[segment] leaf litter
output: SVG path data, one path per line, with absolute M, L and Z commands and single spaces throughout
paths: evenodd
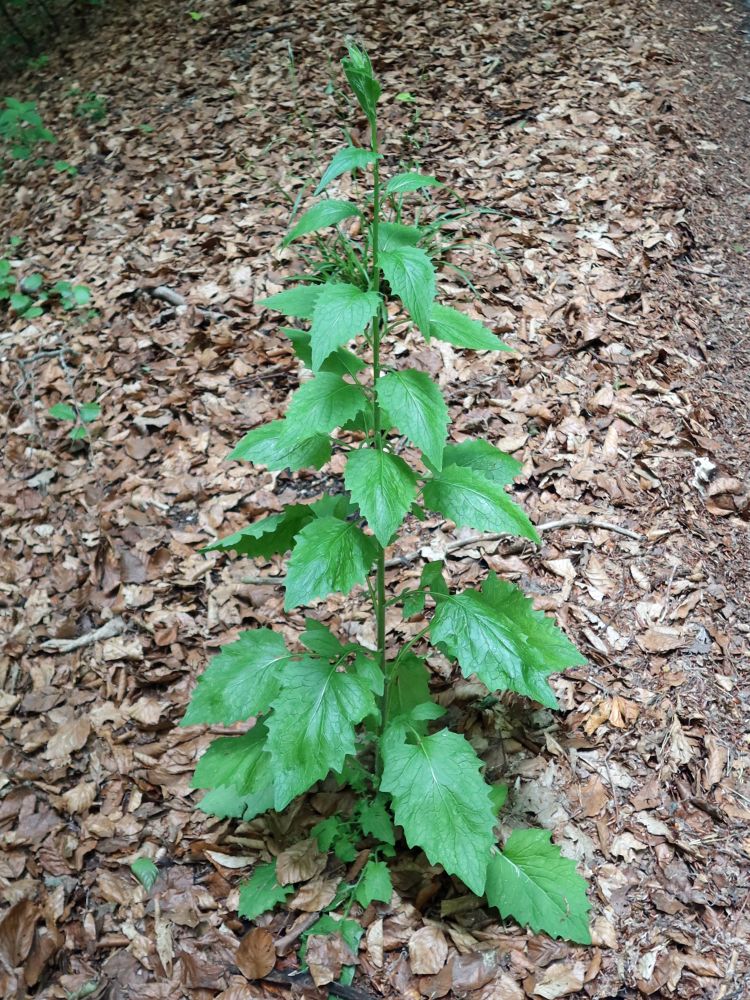
M 25 272 L 87 284 L 100 316 L 82 322 L 4 320 L 0 341 L 3 451 L 0 694 L 2 741 L 0 972 L 3 996 L 286 996 L 298 966 L 294 948 L 305 938 L 314 982 L 328 983 L 354 967 L 356 995 L 495 998 L 626 995 L 729 998 L 749 989 L 747 876 L 750 853 L 747 721 L 748 576 L 743 553 L 750 508 L 748 457 L 747 233 L 742 231 L 747 155 L 724 103 L 700 90 L 707 75 L 732 107 L 742 98 L 740 13 L 708 5 L 510 3 L 504 7 L 475 0 L 455 7 L 384 8 L 371 22 L 355 4 L 328 9 L 208 3 L 198 23 L 167 2 L 107 14 L 99 34 L 51 55 L 47 82 L 33 83 L 41 110 L 80 171 L 75 178 L 28 173 L 0 205 L 1 232 L 24 237 L 14 252 Z M 316 934 L 314 920 L 355 869 L 318 850 L 309 830 L 347 802 L 328 784 L 279 816 L 245 823 L 202 816 L 189 776 L 210 735 L 178 726 L 196 673 L 209 655 L 244 627 L 288 627 L 281 589 L 243 580 L 279 574 L 275 561 L 250 566 L 198 551 L 214 538 L 334 484 L 317 473 L 266 473 L 223 461 L 232 440 L 278 413 L 300 374 L 286 339 L 253 303 L 278 290 L 288 209 L 280 190 L 296 193 L 341 142 L 334 94 L 328 119 L 317 109 L 328 78 L 326 57 L 343 21 L 370 44 L 386 88 L 414 99 L 387 102 L 388 165 L 416 165 L 497 213 L 456 230 L 455 264 L 470 250 L 483 298 L 474 304 L 457 271 L 444 288 L 519 351 L 501 361 L 409 338 L 416 365 L 462 383 L 450 400 L 458 435 L 477 431 L 524 463 L 516 490 L 535 523 L 575 522 L 543 533 L 543 546 L 481 538 L 436 520 L 414 525 L 402 552 L 443 553 L 455 584 L 469 587 L 488 569 L 522 583 L 540 609 L 554 611 L 589 661 L 552 679 L 563 711 L 555 715 L 508 693 L 490 706 L 437 655 L 430 663 L 434 689 L 510 796 L 501 817 L 503 834 L 541 822 L 592 879 L 592 948 L 575 947 L 504 923 L 422 856 L 401 850 L 392 866 L 394 893 L 349 914 L 365 935 Z M 102 403 L 91 446 L 71 443 L 44 413 L 72 396 Z M 240 883 L 274 861 L 283 885 L 276 910 L 239 918 Z M 314 613 L 358 642 L 373 641 L 371 622 L 351 601 L 330 600 Z M 107 97 L 113 114 L 97 127 L 74 118 L 66 92 L 72 80 Z M 157 879 L 146 893 L 130 869 L 143 856 L 156 862 Z M 393 568 L 393 585 L 419 579 L 420 563 Z M 301 131 L 316 135 L 317 160 L 304 159 Z M 346 199 L 351 180 L 332 181 L 331 196 Z

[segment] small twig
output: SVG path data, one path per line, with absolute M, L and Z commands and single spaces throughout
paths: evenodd
M 546 522 L 535 527 L 540 534 L 547 531 L 577 527 L 596 528 L 613 532 L 638 541 L 643 541 L 645 536 L 634 531 L 612 523 L 587 517 L 579 517 Z M 484 534 L 452 542 L 446 546 L 445 554 L 449 555 L 461 549 L 491 541 L 497 541 L 508 537 L 507 533 L 496 533 Z M 283 585 L 286 581 L 286 576 L 261 576 L 244 577 L 241 583 L 251 585 Z M 389 569 L 407 566 L 421 558 L 421 552 L 417 551 L 410 554 L 396 557 L 386 560 L 385 567 Z
M 607 311 L 606 315 L 610 318 L 621 323 L 634 327 L 639 327 L 640 325 L 638 321 L 617 314 L 611 311 Z
M 307 973 L 296 973 L 272 972 L 261 981 L 291 988 L 297 985 L 307 989 L 316 988 L 312 977 Z M 342 1000 L 373 1000 L 373 994 L 365 992 L 354 987 L 335 982 L 331 982 L 318 989 L 326 991 L 331 995 L 342 998 Z
M 49 639 L 41 644 L 41 648 L 46 651 L 52 651 L 67 653 L 92 644 L 98 641 L 118 636 L 124 632 L 126 626 L 124 620 L 118 616 L 107 622 L 99 628 L 91 632 L 73 639 Z
M 314 912 L 307 915 L 305 918 L 298 921 L 290 932 L 278 939 L 275 945 L 276 955 L 285 956 L 289 952 L 297 941 L 320 917 L 320 912 Z
M 162 285 L 145 289 L 146 293 L 152 298 L 165 302 L 175 308 L 183 309 L 187 309 L 189 304 L 185 298 L 178 292 L 167 286 Z M 228 319 L 227 314 L 201 306 L 194 307 L 203 315 L 211 319 Z

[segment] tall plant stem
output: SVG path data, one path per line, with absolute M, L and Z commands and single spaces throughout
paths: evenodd
M 386 671 L 386 624 L 385 620 L 386 608 L 385 585 L 385 548 L 378 541 L 375 598 L 375 606 L 378 662 L 385 677 Z M 374 161 L 374 185 L 370 288 L 377 293 L 380 289 L 379 242 L 379 233 L 381 202 L 381 192 L 379 160 Z M 371 338 L 373 353 L 373 387 L 376 387 L 381 372 L 380 359 L 381 340 L 384 330 L 384 312 L 382 304 L 373 319 L 371 333 Z M 375 446 L 379 451 L 383 450 L 381 419 L 381 413 L 376 390 L 373 394 L 373 434 Z M 371 123 L 371 150 L 378 157 L 378 140 L 376 122 Z

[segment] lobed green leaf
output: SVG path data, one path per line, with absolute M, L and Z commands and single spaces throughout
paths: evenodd
M 333 199 L 326 199 L 313 206 L 302 215 L 282 243 L 285 246 L 301 237 L 332 225 L 336 225 L 347 218 L 361 215 L 361 211 L 357 205 L 351 202 Z
M 363 291 L 355 286 L 347 283 L 327 283 L 322 289 L 314 310 L 311 337 L 313 369 L 318 370 L 332 352 L 363 332 L 380 308 L 381 297 L 374 291 Z
M 315 516 L 311 505 L 293 504 L 286 507 L 282 513 L 263 518 L 230 535 L 216 540 L 201 550 L 202 552 L 215 551 L 233 551 L 240 555 L 267 558 L 274 554 L 280 554 L 292 549 L 295 535 Z
M 429 329 L 426 336 L 443 340 L 457 347 L 479 351 L 488 350 L 513 351 L 480 322 L 452 308 L 433 303 L 430 316 Z
M 430 625 L 431 640 L 459 662 L 466 678 L 475 673 L 490 690 L 512 690 L 552 708 L 558 708 L 555 697 L 547 681 L 549 673 L 586 662 L 580 653 L 547 615 L 533 610 L 531 601 L 516 587 L 491 575 L 485 582 L 482 592 L 470 590 L 440 599 Z
M 391 178 L 386 185 L 386 192 L 388 195 L 409 193 L 428 188 L 437 187 L 443 187 L 444 185 L 432 175 L 426 175 L 415 172 L 407 172 L 398 174 Z
M 494 484 L 501 486 L 509 485 L 522 471 L 522 463 L 482 439 L 464 441 L 457 445 L 450 445 L 445 448 L 443 459 L 443 466 L 455 465 L 472 469 Z
M 391 794 L 396 823 L 402 826 L 408 845 L 422 848 L 430 862 L 441 864 L 448 873 L 457 875 L 477 895 L 483 895 L 487 867 L 494 839 L 493 830 L 495 819 L 490 797 L 490 789 L 480 775 L 481 762 L 465 738 L 446 729 L 429 736 L 423 736 L 411 727 L 408 732 L 415 742 L 407 742 L 407 727 L 398 720 L 387 728 L 383 738 L 384 769 L 380 789 Z
M 388 452 L 368 447 L 363 447 L 349 455 L 345 472 L 345 485 L 381 545 L 386 546 L 406 515 L 416 494 L 417 476 L 402 459 Z
M 188 709 L 180 725 L 213 724 L 230 725 L 267 711 L 279 688 L 279 672 L 290 662 L 291 656 L 281 636 L 268 629 L 259 629 L 240 633 L 236 641 L 222 648 L 219 654 L 212 658 L 207 668 L 198 679 Z
M 340 771 L 347 756 L 355 753 L 355 725 L 376 710 L 373 694 L 365 682 L 355 675 L 339 670 L 336 665 L 320 659 L 305 657 L 288 666 L 283 675 L 283 685 L 273 704 L 273 711 L 268 722 L 269 737 L 268 744 L 275 770 L 275 808 L 280 811 L 295 797 L 308 789 L 332 770 Z
M 493 854 L 488 867 L 486 890 L 487 901 L 497 908 L 504 918 L 512 917 L 521 924 L 530 926 L 534 932 L 544 931 L 553 937 L 559 937 L 586 945 L 591 943 L 587 914 L 590 908 L 586 893 L 586 882 L 576 871 L 575 862 L 562 856 L 559 847 L 551 843 L 551 833 L 545 830 L 526 829 L 514 831 L 510 836 L 502 853 Z
M 323 286 L 319 284 L 311 285 L 300 285 L 294 288 L 285 290 L 258 302 L 258 304 L 265 308 L 277 310 L 285 315 L 305 319 L 312 319 L 314 308 Z
M 377 381 L 376 390 L 379 403 L 387 409 L 390 419 L 412 443 L 418 447 L 436 468 L 441 468 L 449 418 L 447 406 L 438 387 L 426 373 L 411 370 L 391 372 Z
M 347 382 L 339 376 L 329 372 L 319 372 L 314 378 L 303 383 L 293 394 L 285 419 L 291 433 L 301 436 L 313 433 L 323 433 L 327 434 L 335 428 L 345 424 L 365 408 L 367 398 L 361 386 Z
M 323 598 L 334 592 L 348 594 L 356 584 L 364 584 L 377 553 L 376 542 L 353 523 L 330 517 L 323 517 L 304 527 L 297 537 L 297 541 L 288 565 L 285 601 L 285 610 L 310 603 L 317 598 Z
M 436 292 L 435 271 L 427 252 L 417 247 L 402 244 L 378 255 L 380 266 L 394 293 L 399 297 L 414 323 L 424 333 L 429 335 L 432 305 Z
M 272 470 L 281 470 L 287 468 L 294 470 L 310 466 L 319 468 L 330 459 L 332 450 L 329 435 L 316 432 L 300 434 L 299 430 L 290 425 L 284 420 L 276 420 L 249 431 L 228 455 L 228 460 L 243 460 L 266 466 Z
M 490 531 L 502 532 L 540 542 L 539 535 L 523 510 L 512 501 L 501 487 L 491 482 L 473 469 L 449 464 L 425 483 L 423 494 L 425 505 L 451 519 L 458 526 Z
M 262 914 L 274 908 L 278 903 L 282 903 L 290 893 L 294 891 L 292 885 L 286 886 L 279 885 L 276 873 L 276 860 L 269 864 L 258 865 L 254 870 L 250 879 L 240 886 L 238 913 L 240 917 L 253 921 Z
M 379 156 L 371 151 L 353 146 L 347 146 L 337 152 L 327 168 L 314 192 L 317 197 L 332 181 L 344 173 L 358 169 L 363 169 L 367 166 L 376 162 Z

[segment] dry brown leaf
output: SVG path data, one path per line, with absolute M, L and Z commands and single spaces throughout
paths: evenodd
M 414 932 L 408 941 L 409 960 L 412 971 L 415 975 L 436 975 L 445 965 L 448 953 L 448 946 L 444 933 L 438 927 L 426 926 Z
M 245 976 L 251 980 L 262 979 L 270 973 L 276 964 L 276 952 L 273 937 L 269 931 L 264 928 L 252 928 L 240 941 L 236 954 L 236 965 Z
M 6 969 L 13 969 L 23 964 L 30 952 L 33 942 L 36 925 L 40 917 L 39 909 L 31 900 L 23 899 L 11 906 L 0 921 L 0 956 Z
M 300 910 L 306 912 L 313 912 L 322 910 L 331 903 L 335 896 L 339 884 L 341 880 L 337 878 L 326 879 L 316 878 L 301 887 L 295 896 L 290 900 L 289 904 L 292 909 Z
M 531 992 L 533 996 L 541 997 L 545 1000 L 553 1000 L 579 991 L 584 985 L 587 968 L 585 962 L 558 962 L 548 967 L 540 976 L 535 978 Z
M 278 855 L 276 866 L 277 878 L 280 885 L 287 885 L 311 879 L 322 872 L 327 862 L 327 856 L 321 853 L 314 837 L 299 842 Z
M 90 720 L 85 716 L 80 716 L 70 722 L 64 723 L 49 740 L 44 751 L 44 758 L 53 761 L 66 761 L 70 755 L 85 746 L 91 730 Z
M 310 935 L 307 940 L 306 960 L 310 969 L 310 973 L 316 985 L 320 986 L 333 982 L 339 978 L 343 966 L 358 964 L 358 958 L 344 941 L 340 933 L 323 935 L 317 934 Z

